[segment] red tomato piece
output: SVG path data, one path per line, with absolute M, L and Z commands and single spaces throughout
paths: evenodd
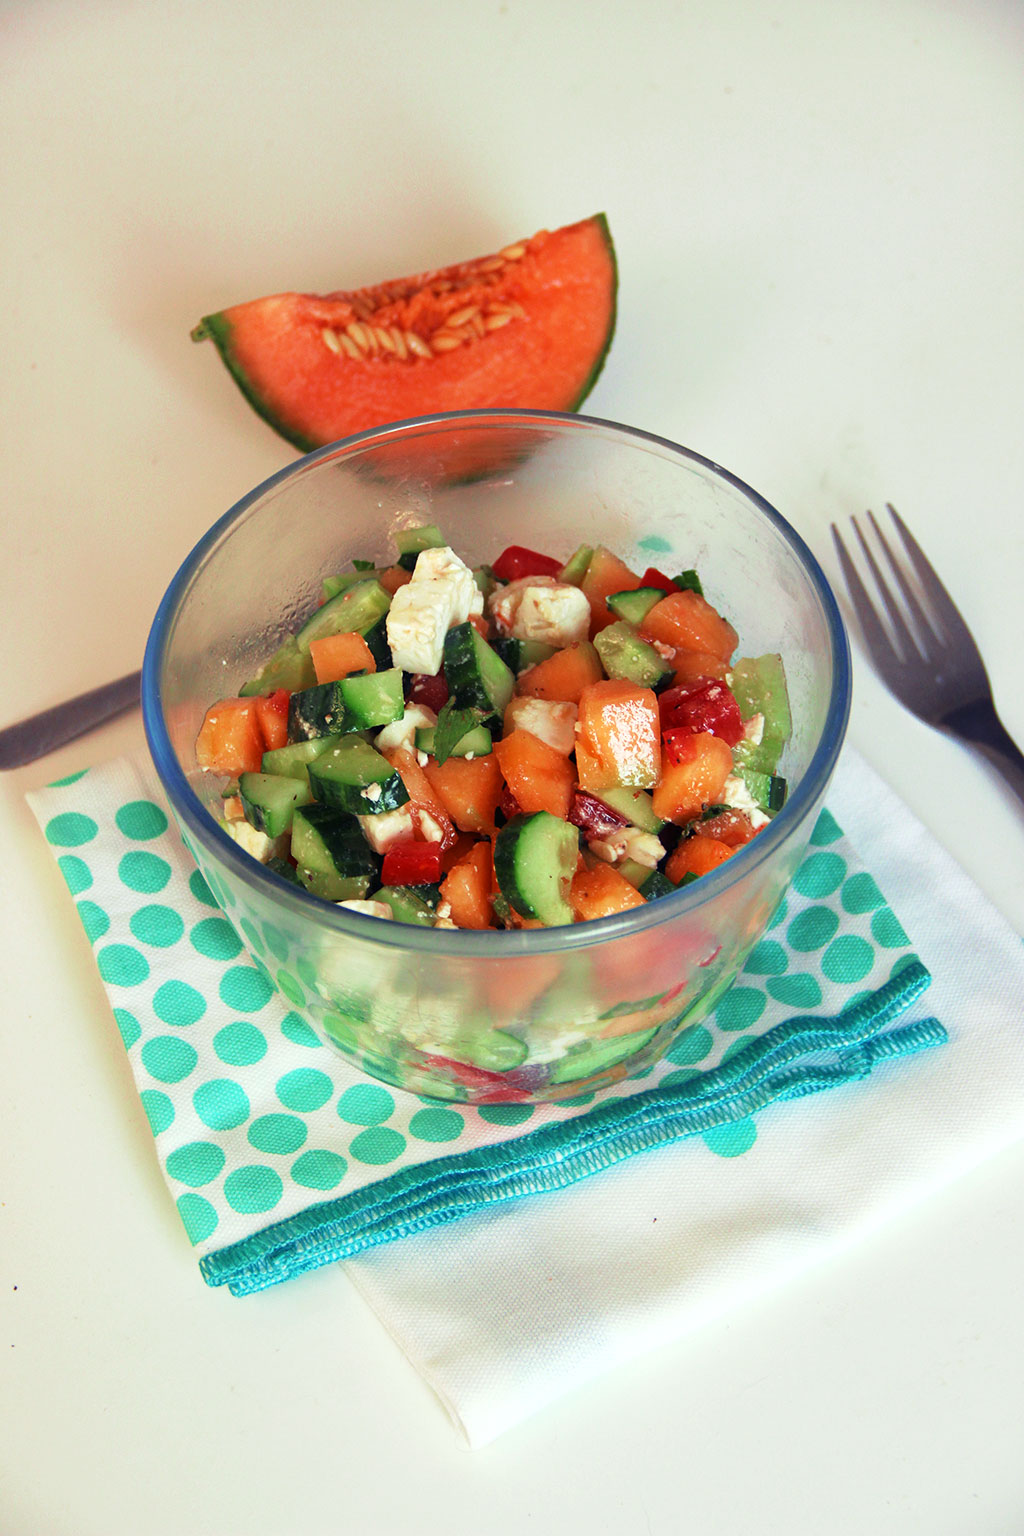
M 442 851 L 440 843 L 430 843 L 416 841 L 397 845 L 384 854 L 381 877 L 381 884 L 397 886 L 438 883 L 441 878 Z
M 491 568 L 496 578 L 503 582 L 507 582 L 529 576 L 543 575 L 557 578 L 562 570 L 562 562 L 527 548 L 519 546 L 510 546 L 493 562 Z
M 739 706 L 730 689 L 722 682 L 716 679 L 706 678 L 691 684 L 669 689 L 659 697 L 659 709 L 663 733 L 684 727 L 693 732 L 707 732 L 717 736 L 734 748 L 743 737 L 743 724 Z
M 268 695 L 256 697 L 256 710 L 258 722 L 268 751 L 282 747 L 287 744 L 287 730 L 290 693 L 285 689 L 279 689 Z
M 676 583 L 672 579 L 656 568 L 648 566 L 641 578 L 641 586 L 659 588 L 667 593 L 679 590 Z
M 694 739 L 696 733 L 688 727 L 682 726 L 663 732 L 662 737 L 663 750 L 669 762 L 675 765 L 695 760 L 696 750 Z
M 411 674 L 407 692 L 407 701 L 430 709 L 435 713 L 439 713 L 449 696 L 448 684 L 443 673 L 433 675 Z

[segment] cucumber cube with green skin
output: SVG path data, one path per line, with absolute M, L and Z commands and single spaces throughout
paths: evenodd
M 648 901 L 670 894 L 677 889 L 673 882 L 659 870 L 649 871 L 646 879 L 637 888 L 640 894 Z
M 553 1083 L 571 1082 L 593 1075 L 628 1058 L 640 1050 L 656 1034 L 656 1027 L 632 1034 L 583 1042 L 571 1051 L 563 1060 L 552 1065 L 549 1081 Z
M 637 627 L 642 625 L 644 619 L 653 607 L 665 597 L 665 592 L 661 588 L 642 587 L 637 589 L 617 592 L 610 595 L 606 600 L 608 608 L 619 618 Z
M 353 723 L 352 729 L 359 730 L 384 726 L 401 719 L 405 709 L 402 671 L 392 668 L 386 671 L 351 675 L 341 680 L 341 690 L 346 712 Z
M 359 582 L 367 579 L 365 571 L 353 570 L 324 578 L 322 585 L 322 594 L 324 604 Z
M 571 924 L 574 917 L 568 894 L 579 851 L 578 831 L 571 824 L 545 811 L 515 816 L 499 830 L 494 847 L 494 866 L 500 893 L 519 916 L 537 919 L 548 926 Z
M 380 753 L 360 736 L 345 737 L 308 766 L 310 782 L 316 801 L 352 815 L 374 815 L 397 809 L 410 799 L 400 775 Z
M 329 735 L 290 743 L 283 747 L 269 750 L 263 754 L 261 769 L 263 773 L 287 777 L 308 784 L 308 764 L 339 740 L 341 736 Z
M 363 637 L 374 659 L 378 672 L 393 669 L 393 659 L 387 637 L 387 621 L 385 615 L 363 633 Z
M 457 1040 L 450 1048 L 458 1060 L 486 1071 L 499 1073 L 511 1071 L 523 1064 L 527 1059 L 529 1048 L 525 1041 L 512 1033 L 492 1026 L 478 1025 L 473 1031 L 467 1027 L 460 1029 Z
M 397 563 L 404 569 L 410 570 L 414 569 L 418 553 L 427 548 L 443 548 L 447 546 L 447 540 L 437 525 L 427 524 L 419 527 L 400 530 L 395 534 L 395 542 L 398 553 Z
M 282 688 L 291 692 L 312 686 L 316 681 L 315 669 L 308 651 L 302 650 L 294 636 L 289 636 L 272 655 L 255 676 L 246 682 L 240 690 L 240 696 L 247 697 L 270 693 Z
M 342 681 L 319 684 L 291 694 L 289 702 L 287 731 L 290 743 L 339 735 L 362 728 L 351 717 L 346 705 Z
M 486 726 L 479 724 L 469 728 L 446 755 L 452 757 L 485 756 L 491 752 L 493 745 L 491 732 Z M 415 731 L 415 745 L 417 750 L 433 755 L 435 751 L 435 743 L 436 727 L 421 727 Z
M 290 830 L 295 809 L 310 802 L 313 798 L 309 784 L 293 778 L 259 772 L 248 772 L 240 775 L 239 792 L 246 818 L 253 827 L 274 839 Z
M 376 578 L 363 578 L 343 590 L 315 611 L 297 633 L 295 639 L 300 650 L 308 652 L 311 642 L 334 634 L 353 632 L 365 635 L 389 610 L 391 599 L 389 594 Z
M 791 734 L 792 720 L 782 658 L 779 654 L 770 653 L 757 658 L 740 658 L 730 667 L 731 687 L 745 721 L 760 713 L 764 720 L 760 744 L 745 738 L 733 751 L 737 767 L 747 767 L 770 775 L 774 772 L 785 744 Z
M 513 693 L 516 680 L 511 670 L 470 622 L 466 621 L 448 630 L 444 638 L 443 667 L 451 698 L 459 709 L 479 709 L 487 715 L 502 715 Z
M 663 659 L 654 646 L 641 638 L 637 629 L 632 625 L 621 620 L 603 628 L 596 636 L 594 642 L 605 671 L 610 678 L 623 679 L 643 687 L 656 689 L 674 675 L 674 668 Z
M 434 926 L 435 912 L 433 907 L 411 887 L 385 886 L 375 891 L 371 899 L 382 902 L 391 909 L 394 920 L 412 925 L 430 927 Z
M 292 818 L 291 851 L 298 867 L 298 878 L 308 891 L 333 901 L 365 897 L 367 892 L 379 879 L 380 860 L 369 847 L 357 822 L 350 816 L 323 804 L 314 803 L 297 809 Z
M 558 578 L 561 583 L 580 586 L 585 576 L 594 553 L 594 547 L 585 545 L 579 546 L 562 568 Z
M 631 824 L 648 833 L 659 834 L 666 823 L 654 813 L 652 795 L 644 789 L 624 786 L 613 786 L 602 789 L 596 797 L 612 809 L 627 817 Z

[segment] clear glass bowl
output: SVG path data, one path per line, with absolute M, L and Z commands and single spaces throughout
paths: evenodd
M 143 717 L 152 758 L 188 848 L 256 964 L 321 1037 L 373 1077 L 430 1097 L 477 1102 L 556 1100 L 600 1089 L 655 1062 L 679 1032 L 709 1012 L 763 933 L 804 852 L 844 738 L 850 697 L 849 651 L 837 605 L 821 570 L 802 540 L 759 495 L 715 464 L 662 438 L 592 418 L 526 411 L 450 413 L 403 422 L 345 440 L 295 462 L 242 499 L 198 543 L 174 578 L 154 619 L 143 668 Z M 717 870 L 675 893 L 615 917 L 543 931 L 450 931 L 386 922 L 320 901 L 282 881 L 244 853 L 218 826 L 219 788 L 197 768 L 194 745 L 207 706 L 237 689 L 317 604 L 321 582 L 359 557 L 390 563 L 395 529 L 435 521 L 468 564 L 486 562 L 514 542 L 566 559 L 579 543 L 604 544 L 635 568 L 698 568 L 709 600 L 737 627 L 740 655 L 782 652 L 795 724 L 780 770 L 790 781 L 789 801 L 768 827 Z

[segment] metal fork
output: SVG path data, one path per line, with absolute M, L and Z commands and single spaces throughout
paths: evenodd
M 883 552 L 894 592 L 855 517 L 851 521 L 865 562 L 878 591 L 889 624 L 885 626 L 834 523 L 831 532 L 855 613 L 878 672 L 900 702 L 926 723 L 963 739 L 981 751 L 1024 802 L 1024 756 L 999 720 L 982 656 L 962 616 L 928 560 L 892 505 L 886 507 L 902 543 L 905 560 L 892 550 L 872 512 L 866 513 L 878 545 Z

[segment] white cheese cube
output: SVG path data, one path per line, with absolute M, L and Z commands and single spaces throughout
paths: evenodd
M 420 583 L 412 581 L 396 590 L 387 614 L 386 629 L 394 666 L 408 672 L 435 675 L 441 668 L 444 638 L 451 622 L 452 606 L 450 595 L 442 583 Z
M 410 584 L 428 582 L 442 582 L 449 591 L 452 610 L 451 625 L 456 625 L 467 621 L 471 616 L 483 613 L 483 596 L 476 583 L 472 571 L 450 547 L 426 548 L 418 556 Z
M 394 915 L 392 909 L 387 903 L 374 900 L 357 899 L 353 898 L 336 903 L 339 907 L 380 918 L 393 920 Z
M 265 833 L 256 829 L 245 819 L 222 821 L 221 825 L 228 834 L 242 849 L 260 862 L 266 864 L 274 857 L 285 857 L 288 853 L 290 841 L 288 834 L 284 834 L 276 838 L 271 838 Z
M 523 729 L 542 739 L 557 751 L 567 756 L 575 750 L 575 729 L 578 711 L 575 703 L 545 700 L 524 696 L 512 698 L 505 712 L 504 727 L 506 732 Z
M 590 851 L 607 863 L 614 864 L 630 859 L 652 870 L 656 868 L 665 854 L 664 846 L 656 836 L 635 827 L 625 827 L 609 833 L 600 839 L 587 840 Z
M 413 703 L 407 704 L 401 719 L 386 726 L 378 732 L 374 740 L 375 749 L 383 754 L 400 749 L 415 751 L 415 733 L 417 729 L 436 727 L 437 719 L 436 713 L 427 707 Z
M 729 775 L 726 780 L 721 799 L 721 803 L 749 814 L 753 826 L 758 829 L 766 825 L 770 819 L 753 798 L 744 779 L 738 775 Z
M 499 630 L 515 638 L 538 641 L 558 647 L 563 647 L 588 638 L 590 622 L 590 606 L 585 594 L 577 587 L 542 576 L 529 576 L 512 581 L 492 594 L 488 605 Z
M 375 852 L 383 854 L 397 844 L 414 841 L 415 831 L 411 807 L 403 805 L 394 810 L 371 815 L 358 816 L 357 820 L 368 842 Z

